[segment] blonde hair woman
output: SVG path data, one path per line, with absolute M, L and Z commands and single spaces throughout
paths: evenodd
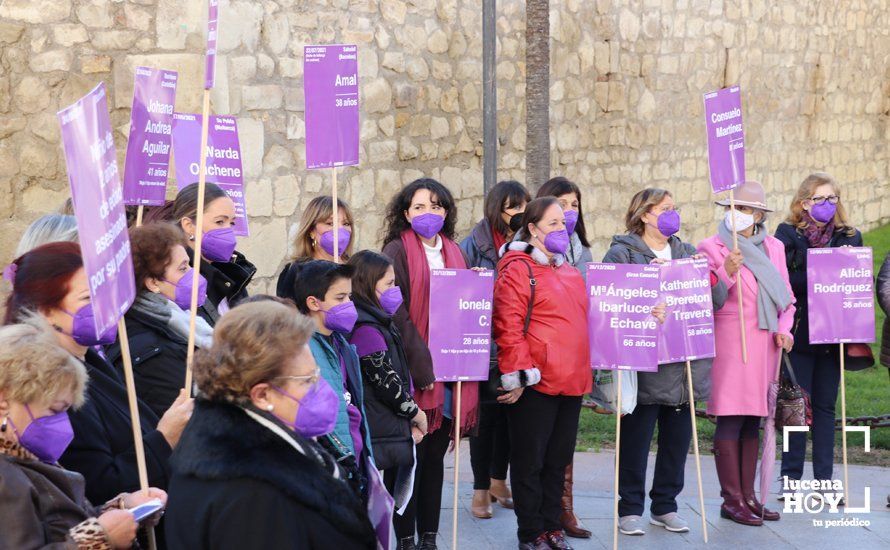
M 74 437 L 67 410 L 83 405 L 87 374 L 83 365 L 57 344 L 51 329 L 40 319 L 31 316 L 26 323 L 0 327 L 0 481 L 0 500 L 3 504 L 3 513 L 0 517 L 0 548 L 43 548 L 47 546 L 84 549 L 101 548 L 129 548 L 135 539 L 137 526 L 132 514 L 125 510 L 155 497 L 166 502 L 166 493 L 152 488 L 149 493 L 121 494 L 100 508 L 93 507 L 85 498 L 84 478 L 79 473 L 63 470 L 57 460 Z
M 842 201 L 840 187 L 832 176 L 823 172 L 816 172 L 804 178 L 790 205 L 788 218 L 777 229 L 775 235 L 784 245 L 786 261 L 792 289 L 797 301 L 796 307 L 794 343 L 790 358 L 798 383 L 810 394 L 813 409 L 812 442 L 812 456 L 813 478 L 817 480 L 833 479 L 835 407 L 840 380 L 840 362 L 838 346 L 809 344 L 809 325 L 807 287 L 807 251 L 811 248 L 858 246 L 863 244 L 861 233 L 850 224 Z M 805 434 L 790 434 L 789 452 L 783 453 L 781 474 L 797 481 L 802 478 L 807 438 Z
M 294 243 L 295 250 L 293 260 L 298 261 L 313 259 L 334 261 L 333 200 L 331 196 L 318 196 L 309 203 L 302 214 L 299 228 Z M 352 235 L 353 225 L 353 217 L 349 207 L 344 201 L 337 199 L 339 211 L 338 248 L 341 263 L 347 261 L 352 253 L 353 243 Z

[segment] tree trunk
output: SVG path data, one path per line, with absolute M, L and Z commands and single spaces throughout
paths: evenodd
M 538 188 L 550 178 L 549 89 L 550 60 L 549 55 L 549 0 L 527 0 L 526 7 L 526 171 L 527 185 L 534 190 Z

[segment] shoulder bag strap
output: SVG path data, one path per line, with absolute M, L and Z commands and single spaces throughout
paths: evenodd
M 528 271 L 530 290 L 530 296 L 527 308 L 527 312 L 523 328 L 523 335 L 526 335 L 528 332 L 533 310 L 537 282 L 533 275 L 531 264 L 523 259 L 514 259 L 504 266 L 505 270 L 511 263 L 519 261 L 525 265 Z

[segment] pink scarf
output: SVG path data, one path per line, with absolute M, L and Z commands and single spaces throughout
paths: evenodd
M 405 230 L 401 236 L 407 259 L 410 282 L 410 298 L 409 317 L 425 342 L 429 343 L 429 316 L 430 270 L 423 244 L 415 232 L 411 230 Z M 423 390 L 415 388 L 415 400 L 420 408 L 427 414 L 430 433 L 441 427 L 445 400 L 445 386 L 443 382 L 436 382 L 432 390 Z M 462 382 L 460 426 L 462 432 L 466 432 L 475 426 L 478 415 L 478 383 L 474 382 Z M 467 265 L 460 249 L 454 241 L 440 235 L 443 244 L 442 251 L 445 267 L 452 269 L 466 269 Z M 452 410 L 456 410 L 457 395 L 454 393 L 454 406 Z

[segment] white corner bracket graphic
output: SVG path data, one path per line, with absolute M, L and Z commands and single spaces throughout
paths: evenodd
M 796 432 L 804 433 L 809 432 L 809 426 L 792 426 L 784 425 L 783 428 L 783 452 L 789 452 L 789 434 Z

